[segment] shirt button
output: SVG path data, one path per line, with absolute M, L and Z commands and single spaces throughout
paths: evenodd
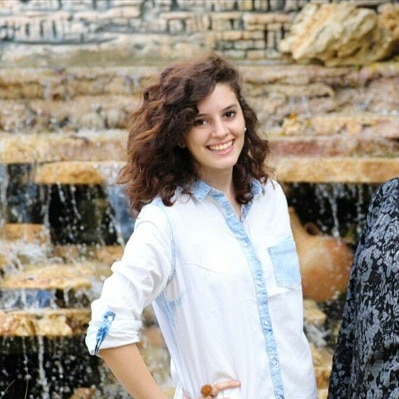
M 277 365 L 278 361 L 277 358 L 273 357 L 275 358 L 272 358 L 272 364 L 273 366 Z

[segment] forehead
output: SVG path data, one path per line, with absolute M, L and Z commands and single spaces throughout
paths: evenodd
M 215 85 L 215 87 L 212 92 L 198 103 L 198 108 L 200 113 L 208 110 L 223 109 L 230 106 L 235 105 L 238 103 L 237 97 L 234 91 L 230 85 L 226 83 L 220 83 Z

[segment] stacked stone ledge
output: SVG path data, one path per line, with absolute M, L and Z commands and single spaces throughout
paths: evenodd
M 398 172 L 399 102 L 395 89 L 399 83 L 399 67 L 397 62 L 374 63 L 359 69 L 355 67 L 325 68 L 318 66 L 257 66 L 241 65 L 246 95 L 256 110 L 261 122 L 261 130 L 270 141 L 274 161 L 280 165 L 280 179 L 284 181 L 325 182 L 326 176 L 338 176 L 343 164 L 354 166 L 353 173 L 339 176 L 343 182 L 378 182 L 393 177 Z M 153 67 L 67 68 L 61 70 L 43 69 L 4 69 L 0 71 L 0 160 L 1 164 L 35 163 L 39 182 L 44 182 L 42 168 L 56 170 L 56 162 L 61 162 L 58 174 L 48 173 L 48 185 L 52 176 L 73 181 L 79 174 L 81 183 L 98 182 L 104 173 L 104 182 L 112 182 L 117 167 L 124 161 L 128 114 L 141 103 L 140 89 L 149 83 L 162 66 Z M 324 163 L 323 174 L 308 173 L 310 165 L 316 165 Z M 314 172 L 321 169 L 310 167 Z

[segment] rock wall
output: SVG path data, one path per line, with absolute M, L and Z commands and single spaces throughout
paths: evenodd
M 161 45 L 163 51 L 162 56 L 173 57 L 172 52 L 180 49 L 188 43 L 194 47 L 208 47 L 218 49 L 238 58 L 264 58 L 269 52 L 276 51 L 278 43 L 290 26 L 293 16 L 307 1 L 226 1 L 205 0 L 189 1 L 174 0 L 150 1 L 106 1 L 78 0 L 74 1 L 34 0 L 29 2 L 4 0 L 0 3 L 2 10 L 0 38 L 12 44 L 50 45 L 57 46 L 62 45 L 85 46 L 92 49 L 100 45 L 104 48 L 111 43 L 130 42 L 132 54 L 153 58 L 154 49 Z
M 395 88 L 399 86 L 399 63 L 385 62 L 359 68 L 353 67 L 326 68 L 314 65 L 283 65 L 276 68 L 270 65 L 241 65 L 247 96 L 261 119 L 261 130 L 270 141 L 278 166 L 277 172 L 280 180 L 290 182 L 381 182 L 399 174 L 399 98 Z M 113 180 L 116 163 L 125 161 L 126 123 L 128 115 L 140 102 L 140 90 L 161 67 L 119 67 L 97 68 L 75 67 L 59 69 L 42 68 L 0 69 L 0 162 L 7 164 L 31 163 L 36 165 L 36 181 L 49 184 L 59 182 L 82 184 L 99 183 Z
M 188 56 L 204 49 L 220 51 L 231 58 L 252 61 L 281 60 L 280 42 L 287 36 L 298 13 L 311 3 L 315 7 L 330 3 L 330 0 L 192 0 L 0 0 L 0 37 L 2 64 L 19 62 L 38 66 L 72 64 L 141 63 L 156 62 L 160 59 L 173 59 L 183 54 Z M 354 7 L 367 7 L 368 13 L 375 14 L 379 6 L 396 1 L 353 0 Z

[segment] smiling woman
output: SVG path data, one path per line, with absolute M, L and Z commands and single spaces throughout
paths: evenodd
M 246 399 L 316 399 L 317 392 L 310 348 L 303 331 L 303 314 L 302 291 L 298 259 L 291 229 L 286 198 L 278 182 L 273 180 L 266 162 L 269 151 L 268 142 L 257 135 L 258 117 L 242 96 L 239 73 L 236 68 L 220 56 L 213 54 L 202 58 L 172 65 L 161 73 L 158 80 L 144 90 L 142 105 L 132 114 L 127 152 L 127 162 L 119 174 L 120 183 L 127 185 L 132 212 L 138 214 L 133 232 L 125 247 L 122 259 L 112 265 L 113 274 L 105 281 L 101 295 L 92 305 L 92 316 L 86 340 L 90 353 L 101 356 L 134 399 L 166 399 L 152 377 L 136 345 L 140 338 L 142 312 L 146 306 L 152 304 L 171 357 L 173 378 L 176 386 L 175 399 L 215 398 Z
M 198 103 L 198 115 L 195 119 L 193 127 L 189 130 L 185 137 L 185 144 L 195 162 L 197 171 L 201 179 L 214 188 L 224 192 L 240 218 L 240 204 L 236 201 L 233 183 L 232 184 L 233 168 L 237 162 L 244 144 L 245 122 L 242 110 L 235 93 L 228 84 L 217 84 L 212 93 Z

